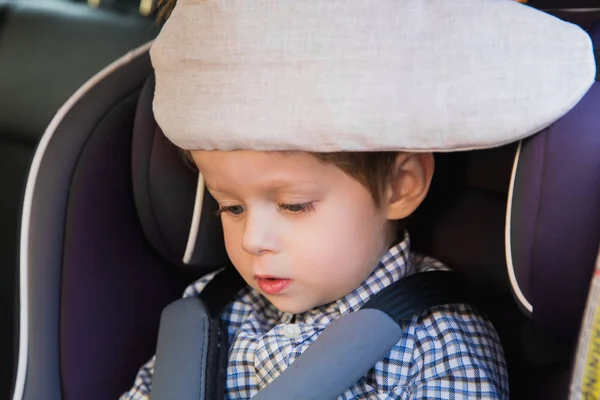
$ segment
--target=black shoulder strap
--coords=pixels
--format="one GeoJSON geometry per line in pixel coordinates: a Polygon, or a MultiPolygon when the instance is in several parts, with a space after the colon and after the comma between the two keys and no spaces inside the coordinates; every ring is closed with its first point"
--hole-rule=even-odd
{"type": "Polygon", "coordinates": [[[473,303],[475,299],[475,293],[464,277],[458,273],[450,271],[429,271],[410,275],[394,283],[372,297],[361,309],[377,309],[383,311],[398,323],[400,323],[416,314],[423,313],[436,306],[461,303],[473,303]]]}
{"type": "Polygon", "coordinates": [[[228,333],[227,324],[220,317],[225,307],[234,299],[236,295],[246,284],[235,268],[230,266],[223,271],[215,276],[207,285],[198,297],[205,303],[210,315],[209,338],[206,364],[207,366],[205,373],[205,400],[224,400],[226,375],[228,358],[228,333]]]}
{"type": "Polygon", "coordinates": [[[224,270],[216,275],[205,287],[202,291],[199,296],[204,302],[210,313],[212,318],[220,316],[225,307],[234,299],[236,295],[242,288],[246,286],[246,283],[237,271],[233,266],[227,266],[224,270]]]}

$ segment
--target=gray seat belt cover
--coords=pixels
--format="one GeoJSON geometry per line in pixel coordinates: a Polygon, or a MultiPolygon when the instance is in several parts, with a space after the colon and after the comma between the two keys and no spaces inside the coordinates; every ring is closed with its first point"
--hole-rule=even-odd
{"type": "Polygon", "coordinates": [[[164,309],[161,318],[156,354],[156,358],[161,361],[155,364],[151,390],[150,400],[202,400],[205,396],[205,384],[204,380],[208,350],[210,317],[207,310],[201,299],[197,297],[190,297],[176,300],[164,309]]]}
{"type": "Polygon", "coordinates": [[[400,326],[384,312],[376,309],[365,309],[351,313],[331,323],[297,360],[290,365],[283,373],[254,397],[255,400],[334,400],[350,386],[352,382],[357,382],[379,361],[387,354],[402,337],[400,326]]]}
{"type": "MultiPolygon", "coordinates": [[[[436,271],[417,274],[404,278],[377,294],[361,309],[335,320],[323,332],[290,366],[255,396],[253,400],[333,400],[358,381],[399,342],[402,336],[400,321],[406,316],[425,311],[431,307],[443,304],[468,302],[468,285],[458,273],[444,271],[436,271]]],[[[165,309],[161,321],[151,400],[206,400],[206,372],[210,325],[210,315],[204,302],[198,296],[175,301],[165,309]]]]}

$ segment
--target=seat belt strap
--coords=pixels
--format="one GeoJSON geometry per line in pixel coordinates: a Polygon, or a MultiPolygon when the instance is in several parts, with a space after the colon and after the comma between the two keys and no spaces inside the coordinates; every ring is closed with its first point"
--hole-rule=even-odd
{"type": "Polygon", "coordinates": [[[206,286],[198,297],[205,303],[210,316],[208,349],[205,374],[203,374],[205,381],[204,385],[205,389],[205,396],[196,400],[224,400],[225,390],[225,384],[228,356],[228,331],[226,322],[220,318],[226,306],[235,299],[236,294],[247,284],[233,266],[229,266],[223,271],[216,275],[206,286]]]}
{"type": "Polygon", "coordinates": [[[377,309],[383,311],[398,323],[404,322],[416,314],[423,313],[436,306],[450,304],[475,302],[475,295],[473,289],[461,275],[455,272],[447,271],[428,271],[407,276],[399,280],[373,296],[369,300],[361,309],[377,309]]]}
{"type": "Polygon", "coordinates": [[[166,307],[161,317],[150,400],[223,400],[228,356],[228,337],[227,326],[220,318],[224,309],[246,284],[233,267],[227,267],[209,282],[199,296],[180,299],[166,307]]]}

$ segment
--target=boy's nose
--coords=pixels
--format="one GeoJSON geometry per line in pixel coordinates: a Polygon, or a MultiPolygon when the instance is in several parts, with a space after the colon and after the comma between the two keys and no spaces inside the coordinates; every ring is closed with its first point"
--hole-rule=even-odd
{"type": "Polygon", "coordinates": [[[257,213],[249,213],[246,218],[242,240],[242,246],[243,250],[250,254],[257,255],[266,252],[271,252],[275,251],[275,245],[273,232],[274,228],[273,223],[269,221],[269,219],[256,214],[257,213]]]}

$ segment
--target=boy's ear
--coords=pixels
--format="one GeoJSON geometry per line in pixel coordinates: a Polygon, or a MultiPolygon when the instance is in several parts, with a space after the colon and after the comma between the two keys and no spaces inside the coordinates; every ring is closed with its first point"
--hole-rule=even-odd
{"type": "Polygon", "coordinates": [[[395,167],[389,181],[386,196],[387,220],[397,220],[406,218],[414,212],[423,201],[428,192],[434,171],[434,159],[432,153],[400,153],[396,159],[395,167]]]}

